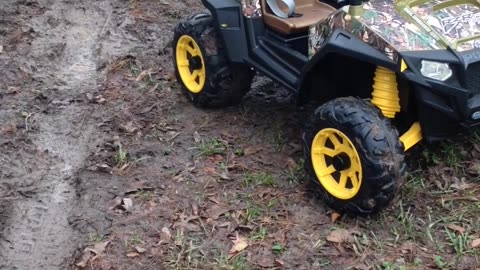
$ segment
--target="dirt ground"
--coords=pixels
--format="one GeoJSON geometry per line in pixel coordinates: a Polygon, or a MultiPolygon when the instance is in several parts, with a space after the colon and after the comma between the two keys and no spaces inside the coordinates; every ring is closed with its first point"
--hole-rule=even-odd
{"type": "Polygon", "coordinates": [[[340,217],[326,209],[304,177],[300,132],[307,111],[294,105],[294,97],[265,78],[257,76],[251,91],[239,107],[215,110],[199,110],[190,105],[181,95],[172,73],[171,48],[172,29],[179,19],[203,8],[198,0],[169,1],[165,0],[1,0],[0,9],[0,269],[339,269],[479,269],[480,218],[480,132],[431,147],[419,146],[409,154],[410,176],[397,201],[387,211],[367,219],[340,217]]]}

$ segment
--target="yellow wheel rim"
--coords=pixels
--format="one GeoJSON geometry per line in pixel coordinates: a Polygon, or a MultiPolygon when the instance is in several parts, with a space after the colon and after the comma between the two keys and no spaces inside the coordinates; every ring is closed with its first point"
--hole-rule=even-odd
{"type": "Polygon", "coordinates": [[[206,77],[206,73],[205,64],[202,53],[198,45],[193,38],[187,35],[183,35],[177,42],[176,51],[176,59],[177,69],[179,73],[181,79],[185,86],[189,91],[193,93],[197,93],[201,92],[205,84],[206,77]]]}
{"type": "Polygon", "coordinates": [[[311,156],[313,167],[318,180],[329,194],[339,199],[346,200],[353,198],[359,191],[362,183],[362,168],[360,158],[351,140],[343,133],[336,129],[330,128],[326,128],[317,133],[312,143],[311,156]]]}

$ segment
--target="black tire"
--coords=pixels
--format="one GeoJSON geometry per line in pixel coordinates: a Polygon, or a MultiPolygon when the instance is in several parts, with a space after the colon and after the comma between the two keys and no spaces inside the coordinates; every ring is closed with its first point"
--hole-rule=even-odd
{"type": "Polygon", "coordinates": [[[339,98],[325,103],[316,110],[306,125],[303,137],[305,149],[305,170],[318,188],[320,195],[327,205],[339,212],[351,215],[368,215],[377,213],[388,206],[406,177],[406,164],[404,158],[403,146],[400,141],[398,133],[389,120],[382,115],[380,110],[367,101],[350,97],[348,98],[339,98]],[[332,128],[340,131],[348,137],[356,150],[360,159],[362,171],[362,179],[359,191],[355,196],[347,200],[343,200],[331,195],[324,187],[318,179],[313,166],[311,154],[313,141],[317,133],[326,128],[332,128]]]}
{"type": "Polygon", "coordinates": [[[244,95],[249,91],[254,73],[247,65],[231,64],[227,58],[227,54],[222,41],[219,37],[218,33],[213,24],[213,20],[211,14],[204,12],[195,14],[186,20],[181,22],[175,27],[173,45],[173,59],[177,81],[181,84],[183,94],[195,105],[199,107],[209,107],[211,108],[232,106],[240,103],[244,95]],[[206,76],[206,80],[202,90],[198,93],[194,93],[188,90],[179,73],[176,56],[176,52],[178,40],[185,35],[190,36],[198,45],[201,51],[205,63],[206,76]]]}

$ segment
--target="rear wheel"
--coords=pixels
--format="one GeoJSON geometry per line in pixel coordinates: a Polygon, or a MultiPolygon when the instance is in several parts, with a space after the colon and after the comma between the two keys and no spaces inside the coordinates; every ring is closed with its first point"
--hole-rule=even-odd
{"type": "Polygon", "coordinates": [[[244,65],[234,65],[229,62],[224,47],[212,22],[212,16],[207,13],[201,13],[191,16],[189,19],[178,24],[175,29],[173,46],[174,52],[173,57],[175,69],[175,73],[178,81],[182,86],[182,91],[187,98],[195,105],[201,107],[221,107],[234,105],[240,103],[243,96],[247,93],[250,88],[254,73],[250,68],[244,65]]]}
{"type": "Polygon", "coordinates": [[[376,213],[388,206],[394,197],[400,184],[404,181],[406,174],[406,164],[404,160],[403,148],[398,137],[398,133],[389,120],[382,116],[380,110],[368,102],[363,100],[352,98],[339,98],[326,103],[318,108],[307,123],[303,137],[305,148],[305,163],[306,171],[319,189],[321,197],[329,206],[338,211],[354,215],[364,215],[376,213]]]}

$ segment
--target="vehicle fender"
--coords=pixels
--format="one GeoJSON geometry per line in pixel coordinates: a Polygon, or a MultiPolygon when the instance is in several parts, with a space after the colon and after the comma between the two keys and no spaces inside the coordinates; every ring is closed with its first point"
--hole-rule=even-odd
{"type": "Polygon", "coordinates": [[[310,76],[314,76],[311,71],[314,70],[317,65],[321,65],[323,60],[330,54],[337,54],[355,59],[377,66],[382,66],[393,70],[397,69],[398,64],[381,51],[366,43],[343,29],[335,28],[319,49],[304,66],[302,70],[301,75],[297,84],[300,102],[308,96],[310,89],[304,84],[310,76]]]}
{"type": "Polygon", "coordinates": [[[214,19],[215,26],[219,32],[226,49],[229,61],[235,63],[243,63],[248,55],[248,48],[247,39],[242,11],[242,7],[240,1],[234,0],[202,0],[202,2],[206,8],[210,11],[214,19]]]}

